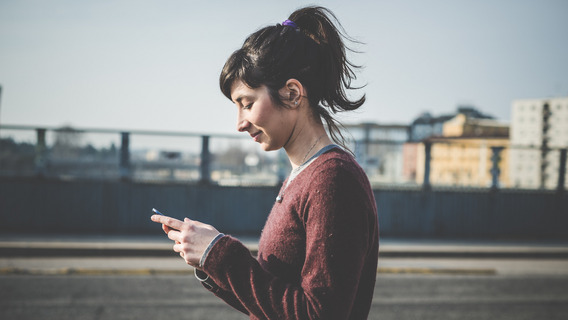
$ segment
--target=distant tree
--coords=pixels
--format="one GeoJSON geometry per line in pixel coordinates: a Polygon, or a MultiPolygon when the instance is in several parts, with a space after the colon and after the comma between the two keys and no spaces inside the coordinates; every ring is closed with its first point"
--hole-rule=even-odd
{"type": "Polygon", "coordinates": [[[102,158],[105,159],[113,159],[118,157],[118,150],[115,144],[113,143],[111,143],[111,145],[108,149],[106,148],[101,149],[100,152],[102,158]]]}
{"type": "Polygon", "coordinates": [[[84,147],[80,149],[80,153],[81,157],[86,157],[92,159],[98,159],[100,156],[99,152],[93,145],[89,144],[84,147]]]}
{"type": "Polygon", "coordinates": [[[81,148],[83,137],[83,133],[69,126],[65,126],[55,130],[55,141],[51,151],[53,157],[69,158],[78,157],[81,153],[81,148]]]}
{"type": "Polygon", "coordinates": [[[30,143],[17,143],[11,138],[0,138],[0,171],[7,173],[13,173],[11,174],[21,173],[25,171],[33,171],[34,165],[35,145],[30,143]]]}

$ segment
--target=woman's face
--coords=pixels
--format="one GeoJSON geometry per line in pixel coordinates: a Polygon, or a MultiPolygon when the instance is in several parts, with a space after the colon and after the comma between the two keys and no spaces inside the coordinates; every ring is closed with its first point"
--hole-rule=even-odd
{"type": "Polygon", "coordinates": [[[260,143],[263,150],[267,151],[280,149],[285,145],[291,135],[295,121],[295,113],[293,109],[279,106],[272,101],[267,87],[251,88],[239,80],[234,83],[231,89],[231,99],[238,108],[237,123],[237,130],[241,132],[248,132],[254,141],[260,143]]]}

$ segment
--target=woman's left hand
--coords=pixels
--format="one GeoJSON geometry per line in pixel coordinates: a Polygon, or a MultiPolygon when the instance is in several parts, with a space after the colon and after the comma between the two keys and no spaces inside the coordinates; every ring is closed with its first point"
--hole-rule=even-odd
{"type": "Polygon", "coordinates": [[[209,244],[219,233],[214,227],[203,223],[185,218],[184,221],[169,217],[155,214],[150,217],[152,221],[162,224],[162,228],[169,238],[175,242],[173,249],[174,251],[179,253],[186,263],[194,267],[198,268],[201,257],[209,244]]]}

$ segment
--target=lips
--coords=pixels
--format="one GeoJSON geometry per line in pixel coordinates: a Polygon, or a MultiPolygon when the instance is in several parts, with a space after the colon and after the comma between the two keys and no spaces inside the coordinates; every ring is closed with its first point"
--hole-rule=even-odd
{"type": "Polygon", "coordinates": [[[259,141],[259,137],[262,132],[263,131],[257,131],[259,132],[251,133],[250,135],[256,143],[257,142],[259,141]]]}

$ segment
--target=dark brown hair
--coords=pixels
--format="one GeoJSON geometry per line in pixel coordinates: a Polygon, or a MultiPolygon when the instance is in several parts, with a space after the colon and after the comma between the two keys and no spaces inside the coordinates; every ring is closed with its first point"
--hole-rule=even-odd
{"type": "Polygon", "coordinates": [[[306,7],[293,12],[288,19],[294,22],[298,27],[278,24],[266,27],[250,35],[245,41],[242,47],[233,53],[226,62],[220,76],[220,88],[225,96],[231,100],[231,88],[234,82],[240,80],[253,89],[263,85],[267,87],[273,101],[281,105],[285,105],[278,93],[288,80],[294,78],[301,82],[306,89],[308,99],[314,115],[324,120],[332,139],[345,148],[345,140],[339,129],[340,124],[332,115],[338,112],[349,111],[359,108],[365,101],[365,94],[359,100],[351,101],[346,94],[346,90],[355,88],[350,83],[356,78],[354,70],[360,67],[351,63],[346,56],[346,50],[351,50],[344,45],[344,39],[354,41],[347,37],[335,15],[328,9],[321,7],[306,7]],[[337,23],[337,28],[333,21],[337,23]]]}

